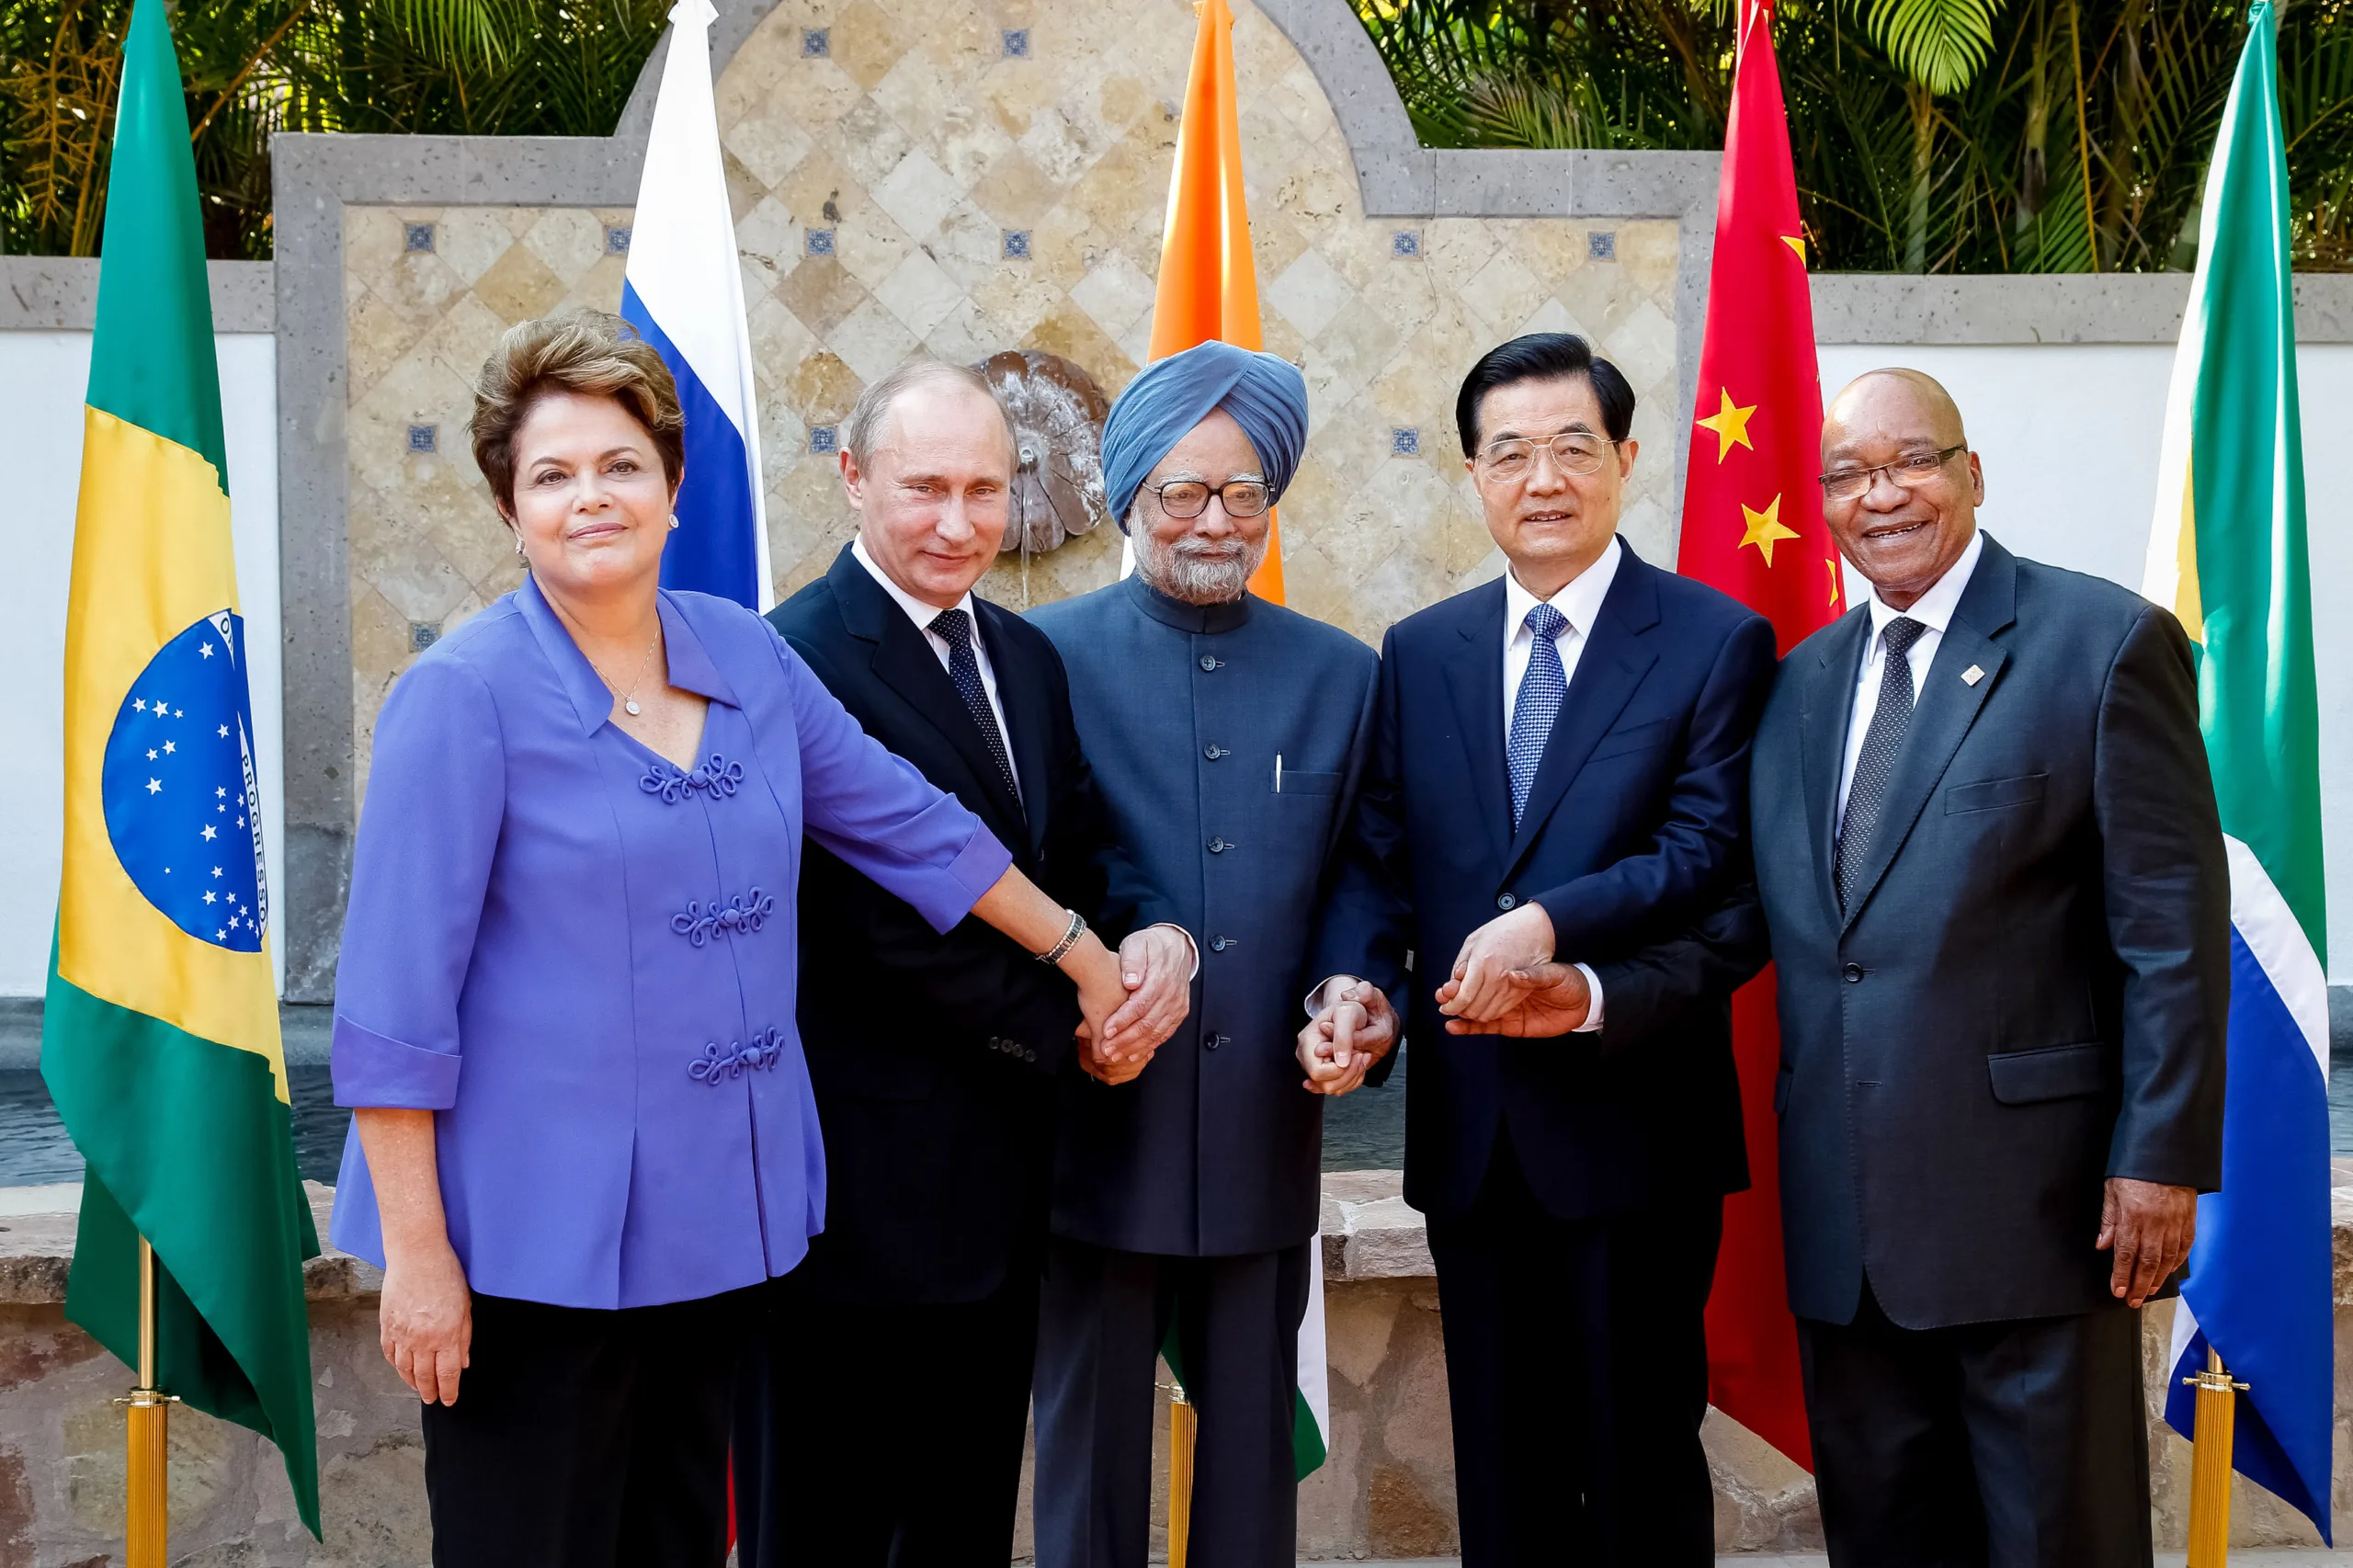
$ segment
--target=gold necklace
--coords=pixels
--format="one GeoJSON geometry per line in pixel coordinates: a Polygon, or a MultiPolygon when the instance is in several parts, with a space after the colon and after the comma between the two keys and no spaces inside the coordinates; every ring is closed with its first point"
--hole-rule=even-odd
{"type": "Polygon", "coordinates": [[[649,644],[639,669],[629,690],[625,693],[607,676],[593,659],[589,661],[593,669],[620,700],[624,710],[632,717],[641,714],[640,704],[635,700],[634,694],[650,665],[651,654],[661,642],[661,632],[657,624],[656,636],[649,644]]]}

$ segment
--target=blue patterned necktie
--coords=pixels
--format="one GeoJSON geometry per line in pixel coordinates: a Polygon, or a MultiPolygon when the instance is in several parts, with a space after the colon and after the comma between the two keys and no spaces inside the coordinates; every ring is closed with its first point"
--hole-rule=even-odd
{"type": "Polygon", "coordinates": [[[1907,617],[1892,619],[1881,631],[1886,658],[1877,699],[1849,786],[1834,861],[1836,888],[1842,911],[1848,904],[1851,884],[1861,872],[1901,749],[1915,712],[1914,684],[1908,654],[1927,626],[1907,617]]]}
{"type": "Polygon", "coordinates": [[[1022,798],[1011,766],[1005,738],[983,681],[973,648],[971,618],[962,609],[950,609],[940,612],[929,624],[929,631],[947,643],[949,650],[949,676],[964,705],[977,727],[1005,784],[1017,801],[1022,798]]]}
{"type": "Polygon", "coordinates": [[[1554,721],[1566,696],[1566,678],[1556,641],[1568,623],[1565,617],[1550,604],[1539,603],[1523,619],[1534,639],[1529,659],[1517,693],[1506,749],[1512,795],[1513,824],[1517,832],[1554,721]]]}

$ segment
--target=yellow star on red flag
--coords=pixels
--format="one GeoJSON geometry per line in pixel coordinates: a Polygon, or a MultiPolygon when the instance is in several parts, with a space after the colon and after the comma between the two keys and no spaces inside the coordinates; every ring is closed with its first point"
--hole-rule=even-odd
{"type": "Polygon", "coordinates": [[[1843,585],[1838,561],[1835,556],[1824,560],[1829,582],[1829,593],[1827,604],[1834,610],[1839,606],[1843,585]]]}
{"type": "Polygon", "coordinates": [[[1785,235],[1779,236],[1783,243],[1790,247],[1802,264],[1806,264],[1806,253],[1804,238],[1801,235],[1785,235]]]}
{"type": "Polygon", "coordinates": [[[1715,433],[1719,441],[1718,462],[1724,460],[1732,446],[1736,445],[1755,449],[1746,429],[1748,418],[1756,411],[1756,405],[1736,406],[1727,389],[1720,389],[1720,411],[1715,415],[1696,419],[1697,426],[1715,433]]]}
{"type": "Polygon", "coordinates": [[[1746,525],[1740,547],[1754,545],[1758,548],[1768,567],[1772,566],[1773,548],[1777,540],[1800,537],[1798,532],[1781,523],[1779,517],[1781,497],[1778,494],[1762,512],[1741,504],[1746,525]]]}

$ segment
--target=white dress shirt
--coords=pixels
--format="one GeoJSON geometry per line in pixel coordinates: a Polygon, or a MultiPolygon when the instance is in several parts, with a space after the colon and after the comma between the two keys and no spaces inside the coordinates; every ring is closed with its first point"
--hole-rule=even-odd
{"type": "Polygon", "coordinates": [[[1833,833],[1842,830],[1847,800],[1881,687],[1886,651],[1884,628],[1898,617],[1907,618],[1926,627],[1907,653],[1915,706],[1937,652],[1983,551],[1984,534],[1975,532],[1961,555],[1937,583],[1906,609],[1898,610],[1884,605],[1874,587],[1866,602],[1873,627],[1861,665],[1852,709],[1837,795],[1837,815],[1833,833]]]}
{"type": "MultiPolygon", "coordinates": [[[[1549,603],[1563,615],[1564,625],[1554,637],[1566,685],[1573,685],[1581,655],[1600,608],[1618,571],[1622,553],[1621,543],[1613,536],[1599,558],[1546,600],[1540,600],[1522,585],[1508,567],[1505,576],[1506,599],[1503,734],[1508,744],[1518,692],[1532,656],[1536,634],[1526,623],[1527,616],[1539,602],[1549,603]]],[[[1574,1032],[1597,1032],[1603,1025],[1603,989],[1596,972],[1584,962],[1574,963],[1588,985],[1591,1001],[1586,1021],[1574,1032]]]]}
{"type": "MultiPolygon", "coordinates": [[[[951,670],[952,647],[947,639],[932,628],[932,622],[945,611],[909,594],[885,573],[867,551],[861,538],[854,540],[850,550],[855,558],[920,630],[943,668],[951,670]]],[[[954,608],[963,611],[983,687],[995,715],[1009,770],[1013,773],[1017,792],[1022,788],[1014,757],[1011,739],[991,661],[980,631],[972,597],[968,590],[954,608]]]]}
{"type": "Polygon", "coordinates": [[[1536,634],[1526,625],[1526,617],[1539,602],[1548,602],[1563,615],[1565,623],[1555,638],[1566,685],[1574,682],[1579,660],[1599,610],[1617,573],[1623,549],[1614,536],[1597,561],[1546,600],[1540,600],[1521,585],[1508,568],[1505,576],[1506,608],[1503,680],[1503,734],[1508,741],[1519,687],[1531,658],[1536,634]]]}

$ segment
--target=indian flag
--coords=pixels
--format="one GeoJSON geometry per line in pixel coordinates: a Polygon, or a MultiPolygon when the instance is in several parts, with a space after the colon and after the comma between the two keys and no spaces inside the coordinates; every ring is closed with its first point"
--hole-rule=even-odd
{"type": "Polygon", "coordinates": [[[2237,1403],[2235,1468],[2307,1515],[2328,1539],[2333,1361],[2325,916],[2315,690],[2290,255],[2290,197],[2277,88],[2277,20],[2270,0],[2256,0],[2206,183],[2198,264],[2172,380],[2144,593],[2175,611],[2199,651],[2201,721],[2230,861],[2233,937],[2222,1190],[2200,1199],[2197,1241],[2175,1322],[2168,1423],[2190,1436],[2194,1394],[2180,1380],[2204,1368],[2210,1346],[2246,1389],[2237,1403]]]}
{"type": "MultiPolygon", "coordinates": [[[[1262,348],[1261,320],[1244,183],[1232,32],[1234,16],[1227,0],[1200,0],[1187,90],[1178,125],[1147,360],[1156,360],[1214,338],[1254,351],[1262,348]]],[[[1330,1423],[1320,1238],[1311,1238],[1312,1286],[1298,1340],[1298,1385],[1294,1406],[1294,1451],[1298,1476],[1302,1480],[1324,1461],[1330,1423]]],[[[1249,591],[1277,605],[1285,602],[1279,517],[1269,510],[1267,556],[1249,584],[1249,591]]],[[[1163,1353],[1180,1385],[1184,1381],[1173,1324],[1163,1353]]],[[[1122,548],[1121,577],[1134,570],[1132,540],[1122,548]]]]}
{"type": "Polygon", "coordinates": [[[245,642],[233,570],[219,383],[188,124],[164,0],[137,0],[127,40],[108,192],[71,581],[65,656],[63,870],[44,1017],[42,1074],[87,1169],[66,1312],[121,1360],[137,1363],[140,1237],[158,1257],[157,1386],[196,1408],[260,1431],[279,1445],[303,1522],[317,1532],[316,1460],[301,1263],[319,1247],[296,1171],[269,947],[245,642]]]}

